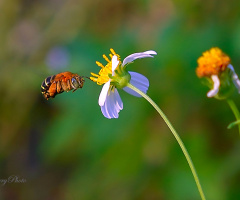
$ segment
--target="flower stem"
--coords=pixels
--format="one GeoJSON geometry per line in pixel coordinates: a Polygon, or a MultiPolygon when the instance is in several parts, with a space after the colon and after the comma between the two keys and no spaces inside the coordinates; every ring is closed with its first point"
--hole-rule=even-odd
{"type": "Polygon", "coordinates": [[[163,112],[158,106],[150,97],[134,86],[129,83],[128,83],[127,87],[131,88],[133,90],[139,94],[143,97],[153,106],[163,119],[173,134],[181,148],[184,154],[189,166],[191,170],[196,183],[198,189],[202,200],[206,200],[205,196],[202,189],[198,176],[194,166],[191,158],[185,146],[180,137],[166,116],[163,112]]]}
{"type": "MultiPolygon", "coordinates": [[[[231,109],[237,121],[238,121],[240,120],[240,114],[238,109],[236,105],[233,100],[229,99],[227,99],[227,104],[228,102],[229,106],[231,109]]],[[[229,126],[230,129],[233,125],[238,124],[239,130],[239,135],[240,133],[240,124],[238,122],[234,123],[231,123],[229,126]]]]}

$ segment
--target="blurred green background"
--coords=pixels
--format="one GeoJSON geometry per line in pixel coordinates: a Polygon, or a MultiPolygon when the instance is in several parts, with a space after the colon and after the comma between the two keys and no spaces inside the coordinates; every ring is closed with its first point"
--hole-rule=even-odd
{"type": "MultiPolygon", "coordinates": [[[[233,200],[240,199],[240,140],[237,127],[227,130],[227,125],[235,119],[226,102],[207,98],[206,94],[208,90],[197,77],[195,73],[197,59],[204,51],[217,46],[230,56],[236,71],[240,75],[240,0],[213,0],[205,1],[193,0],[114,0],[0,0],[0,181],[15,175],[22,179],[26,179],[26,183],[0,183],[0,199],[7,200],[49,199],[64,200],[134,200],[193,200],[200,199],[198,191],[190,170],[179,146],[164,122],[157,113],[144,99],[131,96],[123,91],[119,92],[124,103],[124,107],[118,119],[108,120],[102,116],[98,103],[98,96],[102,88],[87,79],[83,88],[73,93],[64,93],[46,101],[40,91],[41,82],[48,76],[65,71],[69,71],[87,76],[92,72],[98,73],[99,68],[95,63],[96,59],[105,64],[102,54],[108,54],[111,47],[123,58],[132,53],[153,50],[157,51],[157,56],[136,61],[128,67],[130,71],[136,71],[148,77],[150,84],[148,95],[156,102],[169,118],[182,138],[191,155],[207,198],[213,200],[233,200]]],[[[233,98],[240,109],[239,96],[236,91],[233,98]]]]}

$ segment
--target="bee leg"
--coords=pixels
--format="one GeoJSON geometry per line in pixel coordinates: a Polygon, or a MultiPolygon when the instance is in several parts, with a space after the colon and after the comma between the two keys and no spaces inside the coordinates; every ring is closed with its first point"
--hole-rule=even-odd
{"type": "Polygon", "coordinates": [[[69,92],[68,91],[67,82],[63,81],[61,81],[62,92],[63,91],[69,92]]]}
{"type": "Polygon", "coordinates": [[[69,79],[68,78],[67,85],[69,90],[73,89],[73,93],[76,89],[74,89],[74,88],[69,79]]]}
{"type": "Polygon", "coordinates": [[[53,82],[49,88],[48,94],[47,98],[51,98],[50,97],[54,98],[57,93],[57,86],[56,82],[53,82]]]}
{"type": "Polygon", "coordinates": [[[64,87],[63,86],[64,90],[64,91],[68,92],[72,89],[70,84],[70,80],[69,79],[65,82],[62,82],[62,84],[64,87]]]}
{"type": "Polygon", "coordinates": [[[69,92],[71,90],[71,86],[69,78],[67,81],[67,86],[69,92]]]}
{"type": "Polygon", "coordinates": [[[45,99],[48,100],[50,96],[49,97],[49,93],[41,93],[43,94],[45,99]]]}
{"type": "Polygon", "coordinates": [[[61,83],[59,80],[56,85],[57,93],[61,93],[62,92],[62,88],[61,83]]]}

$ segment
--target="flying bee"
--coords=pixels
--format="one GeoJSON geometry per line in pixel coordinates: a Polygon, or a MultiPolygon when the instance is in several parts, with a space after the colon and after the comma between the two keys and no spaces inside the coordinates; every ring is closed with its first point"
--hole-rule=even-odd
{"type": "Polygon", "coordinates": [[[82,88],[84,83],[84,81],[83,77],[79,76],[78,74],[74,74],[70,72],[63,72],[61,73],[47,77],[43,82],[41,86],[41,91],[43,95],[47,100],[50,98],[54,98],[56,95],[61,93],[65,91],[67,92],[73,89],[73,92],[79,88],[82,88]]]}

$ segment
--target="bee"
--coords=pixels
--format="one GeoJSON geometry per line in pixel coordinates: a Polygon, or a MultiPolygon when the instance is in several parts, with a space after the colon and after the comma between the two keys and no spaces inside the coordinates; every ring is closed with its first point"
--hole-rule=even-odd
{"type": "Polygon", "coordinates": [[[45,99],[54,98],[56,95],[61,93],[65,91],[67,92],[73,89],[73,92],[79,88],[82,88],[84,83],[84,81],[83,77],[82,77],[77,74],[76,74],[69,72],[63,72],[61,73],[47,77],[43,82],[41,86],[41,91],[45,99]]]}

